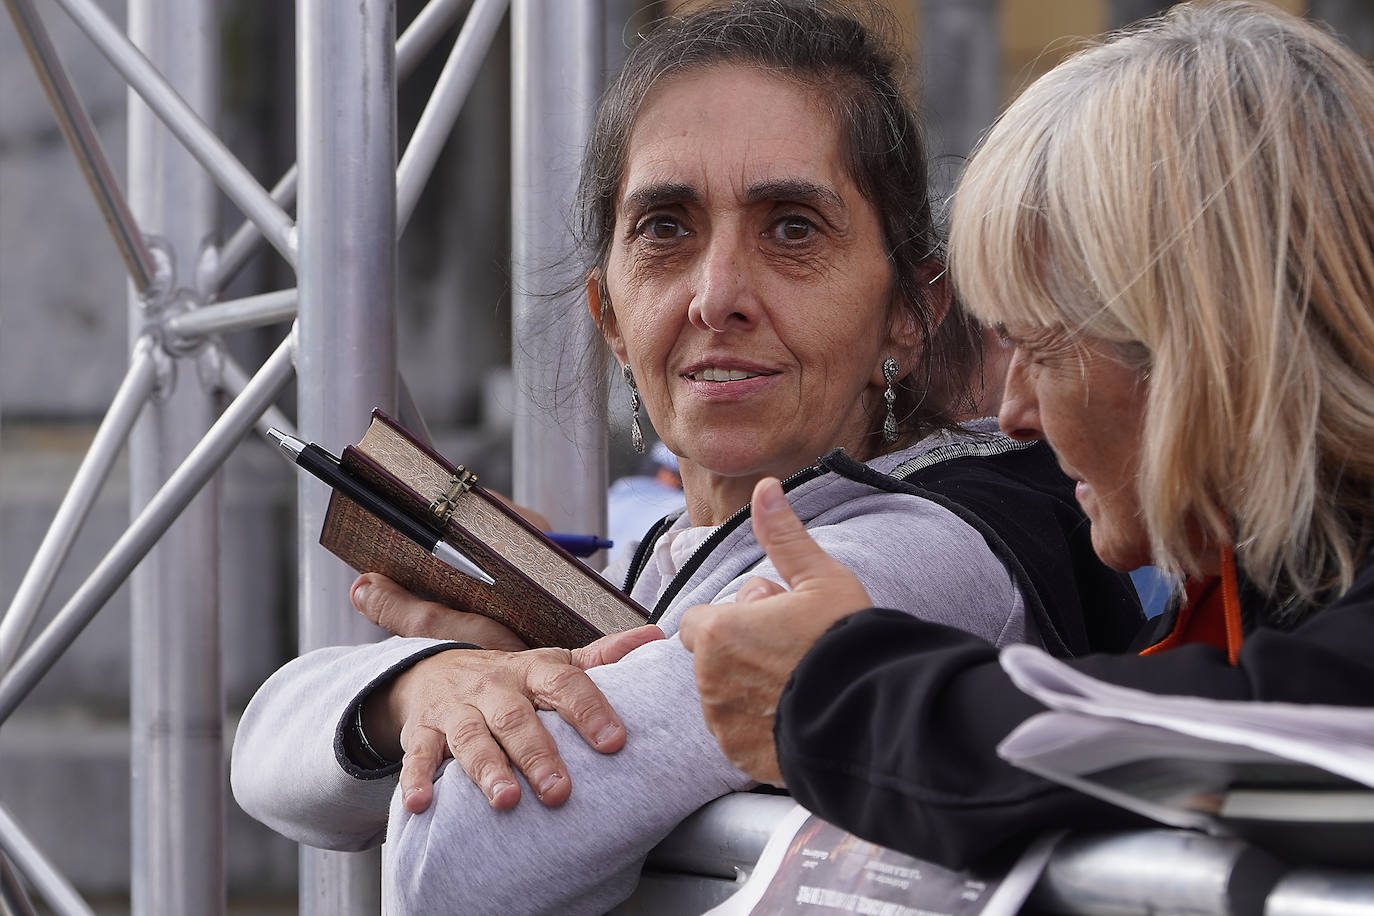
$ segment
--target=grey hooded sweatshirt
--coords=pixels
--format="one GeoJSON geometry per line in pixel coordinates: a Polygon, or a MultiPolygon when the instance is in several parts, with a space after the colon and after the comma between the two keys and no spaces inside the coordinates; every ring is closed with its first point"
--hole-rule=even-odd
{"type": "MultiPolygon", "coordinates": [[[[674,522],[633,585],[632,597],[651,609],[663,599],[656,621],[669,638],[642,646],[616,663],[588,671],[627,726],[628,740],[621,752],[605,756],[593,750],[554,712],[540,712],[544,726],[553,734],[574,783],[570,800],[558,808],[544,808],[522,782],[522,802],[510,811],[494,811],[479,788],[449,760],[436,777],[433,804],[419,816],[406,813],[400,802],[395,768],[367,771],[343,755],[341,737],[356,708],[374,686],[435,652],[461,648],[435,640],[394,638],[372,645],[322,648],[291,661],[265,682],[246,709],[234,741],[231,781],[234,795],[245,812],[302,844],[357,851],[384,840],[383,895],[385,913],[603,913],[633,892],[645,855],[682,819],[716,797],[755,785],[726,760],[702,720],[691,657],[676,635],[681,614],[696,604],[731,602],[740,586],[754,575],[780,580],[755,538],[746,513],[716,532],[689,530],[685,515],[674,522]],[[706,553],[685,563],[681,543],[676,561],[667,540],[706,541],[706,553]]],[[[886,492],[829,471],[791,477],[788,500],[819,545],[858,575],[876,606],[902,608],[915,616],[960,627],[999,647],[1025,638],[1024,601],[1015,581],[978,532],[945,508],[918,496],[886,492]]],[[[1010,444],[989,421],[976,421],[981,439],[941,433],[867,464],[885,474],[944,445],[939,457],[1010,444]]]]}

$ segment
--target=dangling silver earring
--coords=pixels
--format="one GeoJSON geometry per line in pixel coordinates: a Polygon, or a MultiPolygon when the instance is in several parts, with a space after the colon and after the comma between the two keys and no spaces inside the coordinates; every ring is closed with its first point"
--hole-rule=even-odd
{"type": "Polygon", "coordinates": [[[632,447],[637,454],[644,454],[645,446],[640,420],[641,398],[636,385],[631,368],[627,363],[622,367],[624,379],[630,392],[632,413],[631,434],[632,447]]]}
{"type": "Polygon", "coordinates": [[[882,368],[883,375],[886,382],[886,389],[883,396],[886,404],[886,409],[883,427],[883,438],[888,443],[894,442],[900,437],[894,411],[896,393],[893,386],[896,379],[899,368],[896,358],[888,357],[883,361],[882,368]]]}

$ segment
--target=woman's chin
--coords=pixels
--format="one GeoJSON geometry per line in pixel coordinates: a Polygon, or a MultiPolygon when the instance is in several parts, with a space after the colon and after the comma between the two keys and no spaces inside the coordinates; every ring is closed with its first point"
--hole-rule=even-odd
{"type": "Polygon", "coordinates": [[[707,457],[709,458],[697,462],[698,467],[711,477],[732,479],[743,478],[760,478],[772,472],[766,469],[766,465],[740,456],[707,457]]]}
{"type": "Polygon", "coordinates": [[[1091,524],[1091,534],[1094,551],[1103,563],[1116,570],[1126,572],[1151,564],[1148,540],[1141,532],[1128,534],[1105,524],[1100,527],[1098,522],[1094,520],[1091,524]]]}
{"type": "Polygon", "coordinates": [[[684,443],[683,460],[712,476],[727,477],[763,476],[774,471],[770,469],[787,463],[770,449],[760,448],[756,434],[747,430],[701,430],[690,442],[684,443]]]}

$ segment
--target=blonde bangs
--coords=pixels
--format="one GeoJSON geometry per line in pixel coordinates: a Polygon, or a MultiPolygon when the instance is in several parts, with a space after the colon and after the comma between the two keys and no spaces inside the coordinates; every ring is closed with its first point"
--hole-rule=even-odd
{"type": "Polygon", "coordinates": [[[1047,173],[1050,146],[1054,143],[1053,112],[1038,100],[1054,101],[1056,87],[1047,84],[1048,75],[1029,88],[987,133],[964,171],[954,195],[950,234],[950,270],[957,293],[967,309],[984,325],[1023,324],[1052,326],[1060,324],[1063,297],[1057,269],[1045,259],[1051,249],[1050,206],[1048,195],[1055,179],[1047,173]]]}

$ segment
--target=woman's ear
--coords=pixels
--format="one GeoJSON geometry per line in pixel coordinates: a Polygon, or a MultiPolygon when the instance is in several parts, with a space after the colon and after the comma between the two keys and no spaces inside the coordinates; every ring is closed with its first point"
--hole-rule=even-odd
{"type": "Polygon", "coordinates": [[[920,276],[920,280],[926,292],[926,300],[931,312],[931,322],[932,334],[941,324],[950,310],[953,294],[950,284],[948,266],[943,262],[929,259],[923,266],[920,276]]]}
{"type": "Polygon", "coordinates": [[[592,318],[618,362],[623,366],[628,359],[623,340],[619,334],[615,313],[601,279],[601,274],[597,268],[588,272],[585,286],[588,308],[592,318]]]}
{"type": "Polygon", "coordinates": [[[894,309],[889,329],[889,344],[901,366],[902,375],[907,374],[922,357],[924,348],[935,336],[951,305],[951,292],[947,279],[947,272],[942,262],[928,261],[922,268],[919,278],[925,297],[924,306],[929,315],[928,331],[930,336],[928,340],[915,309],[910,303],[903,303],[901,307],[894,309]]]}

